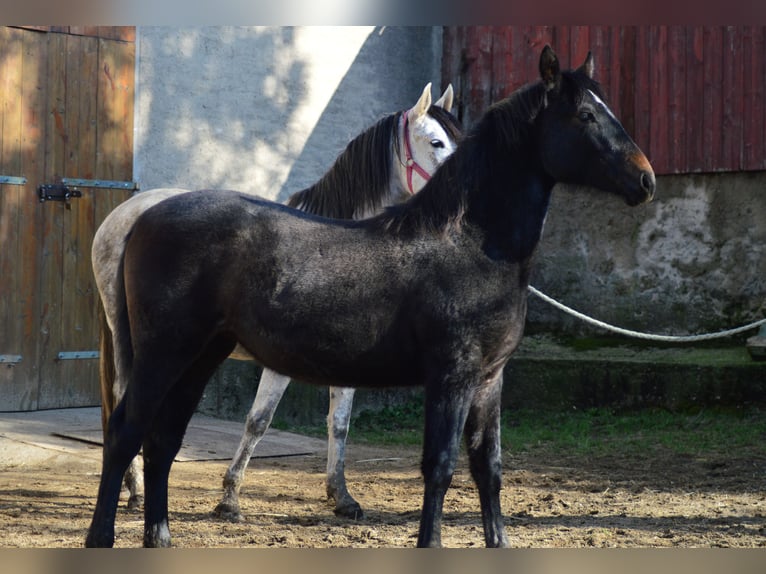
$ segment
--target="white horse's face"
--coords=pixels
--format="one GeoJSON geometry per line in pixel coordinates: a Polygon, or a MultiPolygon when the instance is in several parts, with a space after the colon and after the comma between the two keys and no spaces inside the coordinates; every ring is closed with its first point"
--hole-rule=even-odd
{"type": "MultiPolygon", "coordinates": [[[[448,157],[456,150],[457,143],[434,117],[427,113],[432,103],[431,94],[431,84],[429,83],[424,89],[417,103],[405,113],[406,119],[400,122],[399,144],[400,148],[393,158],[395,170],[398,174],[398,195],[408,196],[421,190],[440,165],[448,157]]],[[[451,113],[453,98],[453,90],[450,84],[440,98],[433,104],[451,113]]]]}

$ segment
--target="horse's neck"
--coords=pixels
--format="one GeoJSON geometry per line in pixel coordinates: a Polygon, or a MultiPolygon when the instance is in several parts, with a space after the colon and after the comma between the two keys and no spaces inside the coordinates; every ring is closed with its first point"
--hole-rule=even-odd
{"type": "Polygon", "coordinates": [[[466,214],[468,221],[474,223],[484,251],[490,258],[515,263],[529,263],[541,238],[554,181],[545,173],[537,160],[525,154],[510,153],[503,161],[496,161],[479,175],[480,179],[477,183],[466,214]]]}

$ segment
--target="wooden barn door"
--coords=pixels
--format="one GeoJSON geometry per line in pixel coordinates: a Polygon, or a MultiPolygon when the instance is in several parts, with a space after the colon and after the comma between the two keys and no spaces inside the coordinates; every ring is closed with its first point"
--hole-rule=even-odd
{"type": "Polygon", "coordinates": [[[97,354],[97,296],[90,263],[90,249],[95,229],[108,213],[129,195],[132,176],[135,31],[132,27],[57,28],[24,28],[0,27],[0,268],[0,410],[29,410],[99,404],[97,354]],[[40,186],[51,185],[48,189],[53,199],[40,201],[40,186]],[[79,196],[62,200],[68,194],[79,196]],[[67,181],[67,190],[59,186],[67,181]]]}

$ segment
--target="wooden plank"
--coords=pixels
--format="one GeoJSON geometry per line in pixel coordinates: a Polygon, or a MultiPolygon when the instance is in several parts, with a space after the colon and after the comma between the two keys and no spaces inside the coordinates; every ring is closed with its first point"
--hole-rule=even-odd
{"type": "Polygon", "coordinates": [[[743,115],[745,119],[743,127],[743,170],[760,170],[766,168],[766,152],[765,131],[766,117],[764,111],[764,97],[766,97],[766,86],[764,82],[766,78],[765,53],[766,48],[765,39],[765,29],[761,26],[745,26],[743,32],[743,115]]]}
{"type": "Polygon", "coordinates": [[[657,169],[655,160],[652,155],[650,135],[651,121],[651,101],[650,70],[654,64],[649,51],[649,26],[638,26],[636,33],[636,64],[634,93],[635,91],[635,141],[645,152],[653,166],[657,169]]]}
{"type": "Polygon", "coordinates": [[[685,132],[686,172],[698,172],[702,170],[705,152],[702,134],[704,128],[702,115],[703,111],[704,69],[703,53],[704,31],[702,27],[688,27],[686,41],[686,82],[685,103],[686,113],[685,132]]]}
{"type": "Polygon", "coordinates": [[[568,56],[568,61],[563,61],[562,64],[564,68],[575,68],[581,65],[584,61],[590,48],[590,30],[589,26],[572,26],[570,34],[570,50],[568,56]]]}
{"type": "Polygon", "coordinates": [[[492,102],[496,102],[507,96],[510,91],[510,78],[513,65],[513,56],[511,46],[512,29],[509,27],[497,26],[492,28],[492,69],[491,73],[492,81],[490,88],[490,98],[492,102]]]}
{"type": "Polygon", "coordinates": [[[612,101],[611,78],[611,68],[609,42],[610,42],[610,31],[608,26],[591,26],[590,33],[590,40],[589,49],[593,55],[595,67],[594,76],[595,80],[599,82],[610,107],[619,118],[619,111],[614,105],[612,101]]]}
{"type": "MultiPolygon", "coordinates": [[[[97,350],[97,345],[92,339],[92,311],[93,289],[89,261],[90,236],[93,232],[93,206],[89,191],[83,191],[83,197],[71,201],[68,209],[59,210],[63,227],[63,253],[61,313],[61,336],[56,352],[67,351],[97,350]]],[[[80,163],[87,160],[81,156],[81,133],[92,119],[82,115],[82,100],[89,97],[88,92],[93,89],[82,80],[83,45],[92,40],[81,36],[67,35],[65,107],[66,111],[65,177],[81,177],[80,163]]],[[[87,376],[89,361],[72,360],[56,362],[56,385],[47,388],[45,393],[41,393],[41,403],[47,407],[66,407],[93,404],[91,377],[87,376]]]]}
{"type": "Polygon", "coordinates": [[[668,78],[667,26],[652,26],[647,30],[648,36],[648,51],[646,59],[648,71],[650,104],[649,111],[650,124],[649,131],[649,153],[654,169],[659,173],[669,173],[668,153],[669,155],[669,146],[668,78]]]}
{"type": "Polygon", "coordinates": [[[466,45],[467,63],[466,72],[468,101],[466,108],[466,116],[463,120],[466,126],[469,126],[477,120],[481,114],[491,103],[491,93],[490,88],[491,84],[492,54],[492,35],[490,26],[472,26],[467,29],[466,45]]]}
{"type": "Polygon", "coordinates": [[[721,133],[722,143],[720,162],[717,169],[736,171],[743,169],[743,111],[744,107],[742,45],[742,28],[734,26],[725,26],[722,31],[723,36],[722,71],[722,129],[721,133]]]}
{"type": "Polygon", "coordinates": [[[531,78],[539,78],[539,60],[540,54],[535,54],[529,49],[526,37],[528,28],[520,26],[515,26],[509,33],[508,43],[509,45],[509,61],[507,65],[510,71],[506,88],[507,95],[523,85],[531,78]],[[534,64],[537,66],[535,74],[531,76],[528,69],[534,64]]]}
{"type": "Polygon", "coordinates": [[[719,166],[722,153],[722,143],[721,134],[723,119],[723,110],[721,88],[723,74],[722,63],[723,36],[721,27],[715,26],[703,28],[703,107],[702,112],[703,126],[702,139],[704,151],[700,168],[704,171],[709,172],[713,171],[719,166]]]}
{"type": "Polygon", "coordinates": [[[43,224],[43,213],[36,192],[37,185],[43,181],[45,165],[45,150],[44,146],[45,126],[46,81],[44,74],[47,64],[47,35],[23,31],[21,35],[23,44],[22,98],[24,105],[22,112],[22,172],[29,182],[24,186],[20,206],[20,216],[19,227],[22,233],[20,259],[21,285],[24,313],[21,323],[23,343],[22,350],[25,360],[24,369],[16,375],[26,378],[24,384],[30,393],[17,408],[24,410],[37,408],[39,403],[38,391],[39,387],[39,335],[41,259],[42,246],[41,231],[43,224]]]}
{"type": "Polygon", "coordinates": [[[621,122],[628,133],[635,141],[636,137],[635,115],[636,111],[635,95],[636,91],[636,36],[637,30],[635,26],[620,27],[620,62],[616,64],[619,75],[619,83],[620,87],[618,96],[621,122]]]}
{"type": "MultiPolygon", "coordinates": [[[[22,355],[22,362],[13,367],[0,368],[0,405],[6,408],[15,408],[26,402],[29,391],[24,375],[30,371],[24,361],[22,328],[24,317],[24,295],[21,291],[20,259],[22,238],[20,202],[23,196],[23,186],[1,185],[0,190],[0,287],[0,354],[22,355]]],[[[2,121],[0,153],[0,164],[4,175],[21,175],[22,92],[23,50],[20,31],[7,28],[0,28],[0,46],[2,50],[2,63],[0,79],[0,96],[2,121]]]]}
{"type": "Polygon", "coordinates": [[[444,26],[442,29],[442,47],[441,80],[440,92],[442,93],[450,82],[453,86],[454,94],[453,111],[457,117],[460,117],[460,110],[462,106],[462,92],[460,76],[463,63],[462,32],[464,27],[454,26],[444,26]]]}
{"type": "Polygon", "coordinates": [[[560,60],[565,60],[569,58],[570,50],[570,27],[565,25],[555,25],[553,33],[553,42],[552,47],[558,56],[560,60]]]}
{"type": "Polygon", "coordinates": [[[686,71],[686,28],[682,26],[669,26],[667,44],[668,70],[666,75],[668,98],[668,110],[667,117],[669,150],[668,148],[667,169],[668,173],[682,173],[686,171],[688,166],[685,150],[685,123],[686,119],[685,108],[685,93],[687,88],[686,71]]]}
{"type": "MultiPolygon", "coordinates": [[[[39,207],[43,215],[41,268],[40,273],[41,320],[39,352],[40,369],[39,392],[39,407],[44,408],[52,404],[45,399],[64,383],[58,379],[57,358],[62,338],[61,309],[63,288],[62,282],[64,241],[62,212],[66,210],[63,204],[56,202],[47,202],[39,207]]],[[[45,150],[45,161],[44,178],[46,182],[60,181],[64,174],[66,143],[66,34],[47,34],[48,45],[46,110],[44,146],[45,150]]]]}
{"type": "Polygon", "coordinates": [[[120,41],[134,43],[136,36],[136,26],[65,26],[57,25],[55,26],[13,26],[16,28],[34,31],[66,34],[117,40],[120,41]]]}

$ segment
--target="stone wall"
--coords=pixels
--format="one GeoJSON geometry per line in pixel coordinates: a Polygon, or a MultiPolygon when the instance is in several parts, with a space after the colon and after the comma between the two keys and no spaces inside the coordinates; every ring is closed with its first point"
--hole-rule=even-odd
{"type": "MultiPolygon", "coordinates": [[[[594,191],[561,187],[555,190],[531,283],[551,296],[580,311],[602,320],[635,330],[673,334],[725,329],[762,318],[766,309],[766,173],[723,173],[713,174],[658,176],[656,198],[651,204],[630,208],[617,199],[594,191]]],[[[533,297],[530,301],[529,329],[567,332],[594,331],[533,297]]]]}

